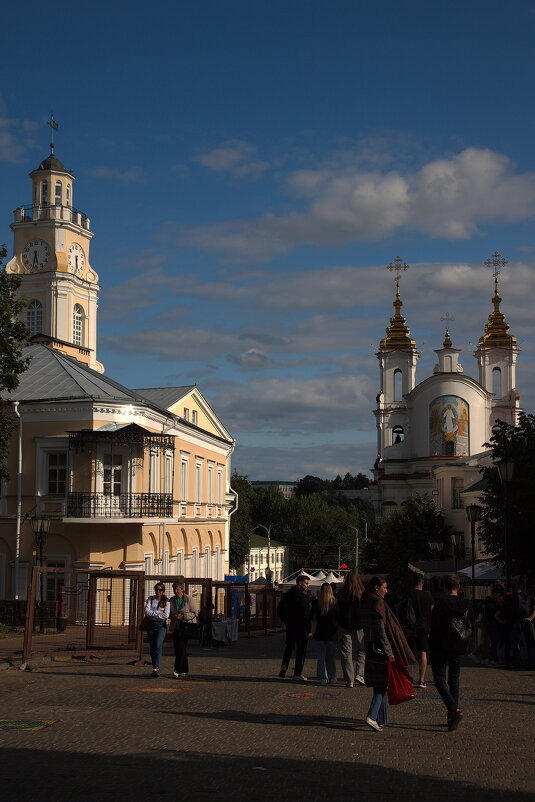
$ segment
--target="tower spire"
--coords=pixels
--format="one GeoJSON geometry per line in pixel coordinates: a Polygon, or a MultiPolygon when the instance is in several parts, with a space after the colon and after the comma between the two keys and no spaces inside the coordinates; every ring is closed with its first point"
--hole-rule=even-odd
{"type": "Polygon", "coordinates": [[[380,348],[385,349],[393,350],[400,349],[416,349],[416,342],[410,338],[410,331],[406,324],[406,319],[401,313],[401,308],[403,304],[400,295],[400,285],[401,271],[405,271],[411,267],[398,256],[387,267],[388,270],[395,273],[396,296],[393,302],[395,313],[390,319],[390,323],[386,330],[387,336],[380,341],[380,348]]]}
{"type": "Polygon", "coordinates": [[[54,133],[58,130],[59,126],[57,122],[55,121],[54,116],[52,111],[51,116],[47,124],[51,127],[51,141],[50,146],[51,150],[51,154],[54,154],[54,133]]]}
{"type": "Polygon", "coordinates": [[[499,289],[498,278],[503,267],[508,264],[508,260],[503,258],[497,251],[483,263],[493,270],[494,284],[494,294],[491,300],[493,304],[493,312],[489,315],[488,320],[484,327],[484,334],[479,338],[478,347],[485,347],[516,346],[516,338],[509,333],[509,325],[506,321],[505,316],[501,311],[500,306],[502,299],[499,294],[499,289]]]}

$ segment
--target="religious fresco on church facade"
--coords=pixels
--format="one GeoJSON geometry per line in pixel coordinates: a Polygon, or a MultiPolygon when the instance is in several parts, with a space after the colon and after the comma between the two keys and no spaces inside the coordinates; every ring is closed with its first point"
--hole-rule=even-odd
{"type": "Polygon", "coordinates": [[[430,451],[432,455],[467,456],[469,452],[469,406],[465,400],[459,397],[451,395],[445,395],[431,401],[429,413],[430,435],[430,451]]]}

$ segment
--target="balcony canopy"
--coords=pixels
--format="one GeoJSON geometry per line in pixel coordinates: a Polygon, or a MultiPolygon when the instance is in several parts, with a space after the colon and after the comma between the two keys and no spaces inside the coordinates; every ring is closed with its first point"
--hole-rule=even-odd
{"type": "Polygon", "coordinates": [[[120,446],[125,445],[138,445],[161,451],[174,451],[175,445],[175,437],[169,435],[154,433],[134,423],[130,424],[116,424],[112,423],[95,430],[86,429],[68,432],[69,436],[69,447],[77,451],[85,449],[96,444],[107,444],[120,446]]]}

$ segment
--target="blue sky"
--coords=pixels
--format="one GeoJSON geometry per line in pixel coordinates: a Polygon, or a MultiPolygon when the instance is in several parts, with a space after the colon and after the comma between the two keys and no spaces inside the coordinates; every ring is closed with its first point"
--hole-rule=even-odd
{"type": "Polygon", "coordinates": [[[535,241],[534,64],[535,2],[468,2],[241,0],[142,3],[137,0],[75,4],[30,1],[5,8],[0,109],[1,219],[7,244],[12,210],[31,201],[28,174],[48,152],[50,111],[60,123],[55,152],[77,176],[74,201],[92,220],[91,262],[101,280],[98,355],[108,375],[132,387],[198,383],[238,441],[233,467],[257,480],[368,471],[377,453],[373,409],[379,385],[376,349],[392,311],[393,281],[385,266],[399,253],[412,267],[401,281],[404,312],[421,354],[417,377],[426,378],[434,363],[433,349],[442,344],[445,313],[456,317],[450,328],[466,372],[475,376],[473,349],[491,309],[492,276],[481,263],[497,249],[510,260],[502,275],[503,308],[522,349],[518,365],[518,386],[525,411],[534,411],[533,328],[535,241]]]}

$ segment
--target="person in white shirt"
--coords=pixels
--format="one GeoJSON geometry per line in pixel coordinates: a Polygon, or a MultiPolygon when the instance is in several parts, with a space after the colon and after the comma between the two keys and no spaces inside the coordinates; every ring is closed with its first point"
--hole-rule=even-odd
{"type": "Polygon", "coordinates": [[[163,644],[167,630],[167,620],[170,614],[170,603],[165,594],[165,586],[159,582],[154,587],[155,595],[148,598],[145,605],[144,614],[147,627],[147,634],[149,642],[152,665],[152,677],[155,678],[159,677],[159,670],[162,653],[163,644]]]}

